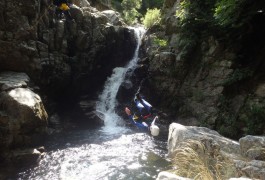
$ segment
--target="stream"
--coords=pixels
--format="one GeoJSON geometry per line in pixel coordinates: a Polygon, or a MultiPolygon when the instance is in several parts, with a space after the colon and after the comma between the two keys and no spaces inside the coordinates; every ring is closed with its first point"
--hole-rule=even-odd
{"type": "Polygon", "coordinates": [[[119,88],[125,77],[126,72],[131,71],[135,68],[138,58],[138,53],[144,29],[138,28],[134,29],[138,42],[134,56],[130,62],[124,67],[118,67],[114,69],[112,74],[105,83],[104,88],[98,99],[96,110],[104,115],[104,124],[103,128],[83,130],[85,129],[74,130],[55,135],[48,140],[46,144],[47,152],[41,160],[38,166],[32,168],[19,173],[18,179],[51,180],[61,179],[64,180],[82,180],[86,179],[91,180],[118,180],[122,179],[131,180],[140,179],[142,180],[155,179],[160,171],[168,169],[169,163],[166,159],[167,146],[165,137],[161,137],[153,138],[150,134],[139,132],[125,125],[125,123],[129,119],[123,119],[115,113],[115,108],[117,104],[116,97],[119,88]]]}

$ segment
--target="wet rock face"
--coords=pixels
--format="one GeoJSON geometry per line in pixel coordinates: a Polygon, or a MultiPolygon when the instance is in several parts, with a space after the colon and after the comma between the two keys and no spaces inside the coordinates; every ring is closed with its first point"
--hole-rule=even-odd
{"type": "MultiPolygon", "coordinates": [[[[247,36],[242,29],[238,31],[241,41],[234,41],[225,36],[230,32],[219,35],[207,28],[202,29],[203,34],[196,32],[193,38],[192,32],[197,30],[195,29],[182,27],[180,20],[176,15],[176,9],[179,8],[181,1],[177,0],[164,0],[162,23],[161,27],[152,27],[146,34],[143,44],[144,53],[141,58],[148,60],[147,81],[144,85],[146,90],[145,94],[150,95],[150,99],[154,100],[153,105],[161,108],[169,114],[178,118],[178,122],[187,125],[201,125],[216,129],[222,134],[228,137],[237,139],[244,134],[264,134],[265,121],[264,100],[264,72],[260,72],[264,67],[264,39],[255,37],[263,37],[259,29],[264,29],[264,26],[259,26],[254,17],[250,22],[251,26],[258,27],[255,32],[250,32],[247,36]],[[167,42],[164,44],[159,42],[167,42]],[[255,51],[251,51],[252,47],[255,51]],[[219,40],[222,38],[226,40],[219,40]]],[[[265,16],[259,16],[260,21],[265,16]]]]}
{"type": "Polygon", "coordinates": [[[38,95],[28,88],[29,78],[25,73],[5,72],[0,74],[0,115],[0,126],[1,130],[0,136],[1,142],[0,151],[4,152],[8,149],[16,147],[22,147],[31,145],[38,144],[43,137],[46,133],[47,124],[47,120],[48,116],[44,107],[41,99],[39,95],[38,95]]]}
{"type": "Polygon", "coordinates": [[[214,127],[218,112],[218,98],[223,92],[223,85],[226,80],[233,71],[231,68],[232,62],[233,54],[227,52],[223,53],[224,49],[222,47],[213,37],[209,37],[198,50],[197,54],[192,55],[191,59],[185,58],[186,54],[185,49],[177,49],[185,41],[177,34],[173,34],[170,36],[169,45],[162,48],[155,43],[155,39],[160,38],[160,39],[167,38],[159,33],[150,34],[145,40],[144,45],[147,51],[143,58],[149,59],[148,78],[148,89],[153,90],[150,94],[155,101],[154,105],[162,107],[170,113],[170,114],[177,115],[183,124],[190,124],[189,119],[194,117],[198,120],[192,125],[198,125],[202,121],[209,125],[209,127],[214,127]]]}
{"type": "Polygon", "coordinates": [[[1,10],[0,8],[1,15],[0,19],[1,23],[0,32],[0,65],[1,69],[20,71],[23,71],[32,74],[34,72],[40,72],[40,64],[36,64],[37,59],[35,59],[38,54],[35,41],[37,37],[36,31],[35,31],[33,26],[34,22],[33,21],[37,18],[38,6],[39,5],[37,1],[0,1],[1,10]]]}
{"type": "Polygon", "coordinates": [[[0,70],[9,70],[28,73],[31,79],[35,81],[49,93],[54,96],[63,89],[67,89],[72,95],[80,93],[79,89],[86,91],[90,90],[90,84],[93,84],[92,92],[102,85],[107,75],[110,74],[113,67],[122,66],[128,61],[133,54],[134,47],[136,43],[133,36],[133,31],[123,26],[115,26],[122,24],[118,16],[115,12],[105,12],[105,15],[90,6],[87,0],[72,1],[70,12],[73,20],[65,20],[65,18],[58,18],[55,14],[56,7],[49,1],[43,1],[39,0],[31,1],[14,1],[5,0],[1,1],[0,18],[1,23],[0,32],[0,70]]]}
{"type": "MultiPolygon", "coordinates": [[[[111,74],[114,67],[123,66],[128,62],[133,55],[136,44],[133,30],[125,27],[118,14],[113,11],[106,11],[102,13],[90,6],[89,2],[85,0],[73,0],[70,9],[72,20],[66,19],[63,13],[61,18],[55,14],[56,8],[50,0],[19,1],[13,0],[4,0],[0,2],[0,20],[1,24],[0,31],[0,72],[8,70],[19,72],[25,72],[34,83],[40,87],[40,91],[45,97],[45,103],[47,109],[51,111],[60,108],[65,112],[65,107],[74,109],[81,94],[89,94],[96,97],[96,93],[103,85],[107,77],[111,74]]],[[[5,99],[9,97],[7,90],[12,90],[12,94],[32,94],[27,89],[13,90],[15,87],[27,87],[28,80],[22,81],[18,79],[19,83],[14,82],[4,83],[3,87],[5,91],[2,95],[5,99]]],[[[102,125],[102,121],[93,111],[88,108],[79,108],[77,116],[92,119],[89,124],[98,125],[102,125]]],[[[4,124],[9,121],[8,116],[3,119],[4,124]]],[[[30,98],[37,99],[33,94],[30,98]]]]}

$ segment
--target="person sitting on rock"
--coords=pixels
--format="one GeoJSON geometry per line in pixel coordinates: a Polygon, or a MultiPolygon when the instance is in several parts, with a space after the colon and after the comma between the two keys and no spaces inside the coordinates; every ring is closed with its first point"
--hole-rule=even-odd
{"type": "Polygon", "coordinates": [[[64,15],[67,20],[72,20],[72,18],[69,10],[70,10],[69,6],[67,5],[69,4],[67,0],[53,0],[53,4],[57,6],[55,13],[58,18],[60,19],[62,18],[62,14],[64,14],[64,15]]]}

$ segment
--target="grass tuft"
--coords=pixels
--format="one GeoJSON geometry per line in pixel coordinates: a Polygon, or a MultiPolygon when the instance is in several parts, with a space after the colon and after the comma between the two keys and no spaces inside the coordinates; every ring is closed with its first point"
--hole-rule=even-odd
{"type": "Polygon", "coordinates": [[[180,176],[194,179],[205,180],[218,180],[227,179],[230,177],[235,177],[235,169],[233,165],[233,162],[221,155],[219,146],[212,146],[207,143],[207,149],[205,143],[195,140],[188,140],[185,142],[180,143],[176,150],[174,152],[173,165],[175,168],[174,173],[180,176]]]}

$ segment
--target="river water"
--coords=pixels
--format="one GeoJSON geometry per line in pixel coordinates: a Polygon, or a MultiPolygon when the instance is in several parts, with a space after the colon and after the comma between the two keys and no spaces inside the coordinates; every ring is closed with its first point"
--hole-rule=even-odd
{"type": "Polygon", "coordinates": [[[134,57],[125,67],[118,67],[113,70],[113,74],[108,78],[105,84],[104,89],[98,99],[96,110],[104,115],[104,125],[102,128],[89,130],[76,130],[61,134],[55,135],[48,141],[46,147],[48,151],[37,166],[19,173],[18,179],[55,180],[57,179],[68,180],[108,180],[120,180],[118,179],[131,180],[139,179],[143,180],[150,179],[155,179],[160,171],[167,169],[169,164],[166,158],[166,145],[165,138],[161,137],[155,138],[146,133],[142,133],[125,126],[125,120],[118,116],[115,112],[115,108],[117,104],[116,97],[119,88],[125,77],[126,72],[131,71],[135,68],[137,62],[139,49],[141,40],[144,30],[140,28],[134,29],[138,42],[134,57]]]}

